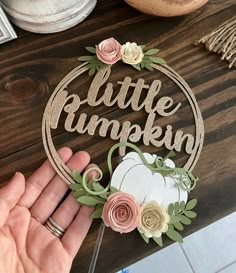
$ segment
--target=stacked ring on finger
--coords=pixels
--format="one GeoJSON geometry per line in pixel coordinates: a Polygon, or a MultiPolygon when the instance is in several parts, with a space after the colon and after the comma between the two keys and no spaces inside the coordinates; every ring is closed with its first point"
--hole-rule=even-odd
{"type": "Polygon", "coordinates": [[[59,238],[61,238],[65,232],[65,230],[60,226],[59,226],[50,216],[45,224],[45,227],[54,235],[59,238]]]}

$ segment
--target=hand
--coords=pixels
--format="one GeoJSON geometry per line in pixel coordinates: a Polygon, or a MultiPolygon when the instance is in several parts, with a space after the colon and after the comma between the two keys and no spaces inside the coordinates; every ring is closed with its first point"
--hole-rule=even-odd
{"type": "MultiPolygon", "coordinates": [[[[91,222],[90,216],[92,209],[86,206],[80,206],[71,194],[58,206],[68,189],[68,185],[56,174],[48,160],[36,172],[31,175],[26,182],[24,176],[20,173],[16,173],[8,185],[0,190],[0,268],[1,273],[69,273],[72,262],[84,239],[89,229],[91,222]],[[51,215],[53,220],[66,230],[62,238],[60,239],[51,233],[44,225],[47,220],[51,215]]],[[[63,148],[57,152],[70,169],[77,169],[80,173],[85,169],[89,162],[90,158],[86,152],[79,152],[72,156],[72,151],[68,148],[63,148]]],[[[87,168],[92,167],[91,163],[87,168]]]]}

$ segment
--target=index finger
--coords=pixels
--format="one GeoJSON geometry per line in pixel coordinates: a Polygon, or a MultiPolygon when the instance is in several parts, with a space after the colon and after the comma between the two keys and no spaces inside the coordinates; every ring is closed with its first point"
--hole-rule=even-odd
{"type": "MultiPolygon", "coordinates": [[[[25,191],[23,195],[19,201],[18,204],[27,208],[30,208],[34,203],[40,195],[44,189],[54,177],[56,174],[56,172],[49,161],[50,160],[46,160],[41,166],[41,167],[37,170],[27,179],[26,183],[26,187],[25,191]]],[[[60,149],[59,149],[58,153],[63,162],[65,163],[70,159],[72,155],[72,151],[70,148],[64,147],[60,149]]]]}

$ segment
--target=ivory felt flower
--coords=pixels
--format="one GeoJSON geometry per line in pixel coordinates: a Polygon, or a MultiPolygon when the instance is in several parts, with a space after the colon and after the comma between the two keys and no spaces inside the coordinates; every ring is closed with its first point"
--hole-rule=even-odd
{"type": "Polygon", "coordinates": [[[139,47],[136,43],[132,42],[133,43],[128,42],[127,43],[123,45],[121,51],[122,61],[125,63],[133,65],[136,64],[141,63],[144,56],[143,50],[142,49],[140,45],[139,47]]]}
{"type": "Polygon", "coordinates": [[[132,195],[122,192],[116,192],[108,197],[107,201],[104,206],[103,210],[102,215],[103,220],[106,226],[110,227],[115,231],[122,233],[127,233],[133,231],[139,225],[140,221],[140,207],[138,203],[136,203],[135,199],[132,195]]]}
{"type": "Polygon", "coordinates": [[[121,45],[118,41],[113,38],[109,38],[99,43],[96,47],[96,52],[97,58],[101,61],[106,64],[113,64],[120,60],[121,58],[121,45]]]}
{"type": "Polygon", "coordinates": [[[141,215],[140,224],[138,228],[139,232],[144,234],[145,236],[149,238],[154,237],[161,237],[162,233],[166,232],[168,229],[168,223],[170,219],[170,217],[167,212],[165,208],[154,201],[152,201],[152,202],[144,204],[141,208],[141,215]]]}

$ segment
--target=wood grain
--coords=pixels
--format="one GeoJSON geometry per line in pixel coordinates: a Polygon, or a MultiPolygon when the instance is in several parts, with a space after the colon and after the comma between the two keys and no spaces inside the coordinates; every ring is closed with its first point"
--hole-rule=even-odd
{"type": "MultiPolygon", "coordinates": [[[[233,16],[236,11],[235,0],[217,0],[211,1],[199,10],[185,17],[169,18],[152,17],[139,13],[120,0],[101,0],[89,18],[79,25],[64,32],[50,35],[41,35],[33,34],[17,29],[18,39],[7,44],[1,45],[0,58],[0,164],[1,168],[0,177],[1,185],[4,185],[16,170],[24,172],[27,176],[35,170],[46,158],[41,139],[41,124],[43,112],[48,99],[55,87],[64,76],[77,65],[77,56],[85,55],[84,47],[96,44],[103,39],[113,36],[121,42],[132,41],[152,47],[157,47],[161,49],[161,55],[191,86],[201,109],[205,126],[205,140],[202,153],[193,174],[200,176],[200,182],[191,195],[200,199],[197,208],[198,218],[184,232],[185,236],[211,223],[236,210],[236,155],[236,73],[235,69],[229,70],[226,62],[222,62],[217,54],[210,53],[203,47],[193,47],[193,42],[233,16]]],[[[108,273],[113,272],[159,249],[155,244],[146,245],[136,232],[126,235],[116,234],[107,228],[97,266],[96,272],[108,273]]],[[[53,134],[56,147],[69,146],[75,151],[82,149],[88,150],[92,155],[94,162],[105,168],[105,153],[113,143],[108,138],[92,137],[86,135],[68,134],[60,127],[53,134]]],[[[168,122],[181,129],[193,131],[193,123],[187,103],[171,84],[163,79],[165,94],[173,94],[173,98],[183,101],[183,109],[168,122]]],[[[81,250],[75,260],[71,272],[87,272],[95,241],[99,223],[95,222],[81,250]]],[[[115,106],[111,109],[100,106],[92,112],[110,119],[115,118],[121,120],[129,119],[138,123],[143,124],[141,113],[133,115],[128,111],[120,111],[115,106]]],[[[127,74],[135,78],[135,72],[126,68],[124,70],[117,68],[115,77],[121,79],[127,74]]],[[[144,72],[142,76],[149,80],[155,76],[144,72]]],[[[88,83],[84,77],[82,93],[87,92],[85,87],[88,83]]],[[[181,163],[186,157],[182,153],[178,159],[181,163]]],[[[165,125],[165,121],[160,121],[161,125],[165,125]]],[[[78,83],[71,90],[76,90],[78,83]]],[[[84,111],[92,111],[86,107],[84,111]]],[[[166,238],[166,244],[170,243],[166,238]]]]}

